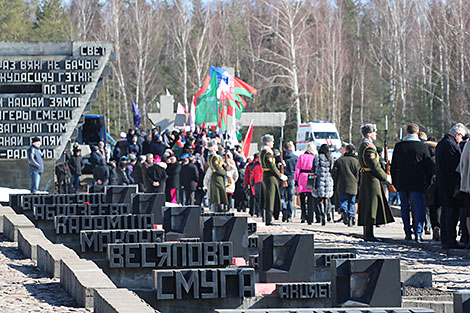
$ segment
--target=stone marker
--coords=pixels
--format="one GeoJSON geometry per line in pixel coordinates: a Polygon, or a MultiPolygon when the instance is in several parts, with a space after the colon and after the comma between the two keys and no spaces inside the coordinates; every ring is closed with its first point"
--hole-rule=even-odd
{"type": "Polygon", "coordinates": [[[312,282],[314,278],[313,238],[313,234],[275,234],[271,235],[265,234],[261,234],[258,241],[259,247],[259,280],[264,283],[275,282],[279,283],[284,282],[312,282]]]}
{"type": "Polygon", "coordinates": [[[81,230],[95,230],[118,229],[153,229],[154,221],[154,216],[150,214],[136,214],[134,215],[107,215],[85,216],[55,216],[55,222],[54,220],[56,234],[79,234],[81,230]]]}
{"type": "Polygon", "coordinates": [[[470,312],[470,290],[463,290],[455,292],[454,291],[453,298],[453,305],[454,313],[466,313],[470,312]]]}
{"type": "Polygon", "coordinates": [[[132,213],[129,204],[122,204],[106,203],[104,204],[41,204],[33,205],[33,215],[35,220],[39,220],[54,221],[54,217],[61,215],[65,216],[76,215],[123,215],[132,213]]]}
{"type": "Polygon", "coordinates": [[[41,269],[50,276],[56,278],[60,278],[60,261],[67,259],[79,259],[79,256],[71,249],[61,244],[55,244],[44,242],[46,243],[38,243],[37,248],[37,267],[41,269]]]}
{"type": "Polygon", "coordinates": [[[3,233],[4,226],[3,225],[4,220],[4,216],[10,214],[16,214],[16,212],[11,208],[13,207],[5,206],[0,205],[0,233],[3,233]]]}
{"type": "Polygon", "coordinates": [[[331,260],[331,274],[332,302],[333,306],[354,307],[366,305],[374,307],[401,307],[401,301],[400,263],[399,259],[349,259],[345,260],[331,260]]]}
{"type": "Polygon", "coordinates": [[[171,241],[176,241],[182,238],[202,238],[202,224],[200,220],[200,216],[201,206],[183,206],[181,207],[164,207],[164,214],[163,227],[165,231],[166,235],[166,240],[171,241]]]}
{"type": "Polygon", "coordinates": [[[107,185],[109,186],[105,186],[105,195],[106,203],[126,203],[130,205],[132,204],[132,194],[136,194],[138,190],[138,186],[136,185],[120,186],[111,185],[107,185]]]}
{"type": "Polygon", "coordinates": [[[203,241],[207,242],[228,241],[233,242],[233,255],[236,257],[242,257],[246,259],[248,256],[248,228],[247,217],[214,216],[210,216],[208,217],[201,217],[203,224],[203,241]]]}
{"type": "Polygon", "coordinates": [[[137,214],[153,214],[155,218],[155,224],[163,224],[163,208],[165,205],[165,193],[146,193],[144,194],[133,194],[131,199],[132,203],[132,213],[137,214]]]}
{"type": "Polygon", "coordinates": [[[309,283],[288,283],[276,284],[276,292],[278,296],[282,299],[308,299],[331,298],[331,287],[329,282],[311,282],[309,283]]]}

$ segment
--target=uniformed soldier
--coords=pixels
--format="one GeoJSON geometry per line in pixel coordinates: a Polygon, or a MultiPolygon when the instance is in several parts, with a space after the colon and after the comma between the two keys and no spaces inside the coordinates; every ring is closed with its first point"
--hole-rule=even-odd
{"type": "Polygon", "coordinates": [[[273,225],[272,220],[273,214],[276,220],[279,218],[279,214],[281,210],[281,200],[280,191],[278,183],[278,179],[283,181],[287,180],[287,175],[281,174],[277,168],[272,149],[274,144],[274,137],[268,134],[262,137],[262,143],[265,145],[260,153],[260,163],[263,169],[262,198],[262,208],[264,209],[265,217],[265,225],[273,225]]]}
{"type": "Polygon", "coordinates": [[[379,157],[377,150],[373,142],[377,136],[377,130],[375,124],[366,124],[361,127],[361,132],[364,138],[362,139],[358,154],[359,161],[362,168],[362,174],[360,186],[358,212],[358,225],[364,227],[364,241],[378,241],[373,232],[373,226],[395,222],[383,189],[382,181],[391,181],[390,176],[385,173],[380,164],[379,157]]]}
{"type": "Polygon", "coordinates": [[[211,205],[211,209],[216,212],[222,211],[221,205],[228,205],[228,201],[226,193],[225,184],[225,179],[227,175],[227,171],[226,166],[222,157],[217,154],[218,148],[217,142],[213,139],[207,143],[207,147],[210,152],[209,157],[209,166],[212,171],[210,183],[209,201],[211,205]]]}

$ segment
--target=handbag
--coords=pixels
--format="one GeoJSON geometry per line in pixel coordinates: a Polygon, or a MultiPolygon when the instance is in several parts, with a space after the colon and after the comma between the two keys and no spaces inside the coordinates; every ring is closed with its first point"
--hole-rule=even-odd
{"type": "Polygon", "coordinates": [[[315,190],[317,185],[318,176],[319,175],[315,174],[315,159],[314,159],[312,167],[312,172],[314,173],[308,174],[307,183],[307,184],[306,188],[311,190],[315,190]]]}

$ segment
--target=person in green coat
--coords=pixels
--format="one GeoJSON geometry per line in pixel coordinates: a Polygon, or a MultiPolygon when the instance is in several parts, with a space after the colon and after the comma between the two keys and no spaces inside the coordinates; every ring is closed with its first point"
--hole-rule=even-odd
{"type": "Polygon", "coordinates": [[[360,185],[358,209],[358,225],[364,227],[364,241],[378,241],[373,232],[374,225],[380,225],[395,222],[383,189],[382,181],[391,181],[390,175],[387,175],[380,165],[379,155],[373,142],[377,136],[377,130],[375,124],[366,124],[360,128],[363,136],[358,152],[359,161],[362,169],[362,173],[360,185]]]}
{"type": "Polygon", "coordinates": [[[212,171],[211,175],[209,191],[209,201],[211,205],[211,209],[216,212],[222,211],[222,205],[228,205],[228,201],[226,193],[225,184],[225,179],[227,175],[227,171],[225,163],[222,157],[217,154],[218,148],[217,142],[214,140],[212,140],[207,143],[207,147],[210,152],[208,160],[210,169],[212,171]]]}
{"type": "Polygon", "coordinates": [[[265,145],[260,153],[260,163],[263,169],[262,194],[262,204],[259,206],[264,209],[265,217],[265,225],[273,225],[272,220],[273,214],[276,220],[279,218],[279,214],[281,210],[281,198],[278,180],[287,181],[287,176],[280,173],[276,166],[276,164],[272,149],[274,144],[274,137],[269,134],[262,137],[262,143],[265,145]]]}

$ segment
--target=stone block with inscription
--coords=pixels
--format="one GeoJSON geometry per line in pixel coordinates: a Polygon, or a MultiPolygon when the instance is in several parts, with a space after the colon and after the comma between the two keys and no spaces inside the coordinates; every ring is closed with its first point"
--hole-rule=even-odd
{"type": "Polygon", "coordinates": [[[137,214],[153,214],[155,219],[155,224],[163,224],[163,208],[165,205],[165,193],[146,193],[144,194],[133,194],[131,199],[132,205],[132,213],[137,214]]]}
{"type": "Polygon", "coordinates": [[[107,203],[128,203],[130,206],[132,202],[132,195],[137,193],[138,187],[137,185],[122,186],[118,186],[108,185],[109,186],[105,186],[105,198],[107,203]]]}
{"type": "Polygon", "coordinates": [[[1,187],[29,189],[30,183],[27,173],[26,153],[33,137],[39,137],[41,141],[40,151],[44,161],[45,168],[41,180],[40,190],[46,189],[52,192],[54,185],[54,164],[69,144],[69,140],[74,132],[83,113],[89,108],[88,104],[101,86],[100,82],[106,73],[107,64],[114,56],[112,44],[107,42],[0,42],[0,172],[11,179],[0,181],[1,187]]]}
{"type": "Polygon", "coordinates": [[[208,217],[200,217],[203,221],[203,241],[231,241],[233,244],[233,250],[234,256],[246,258],[248,257],[248,230],[247,217],[239,217],[212,216],[208,217]]]}

